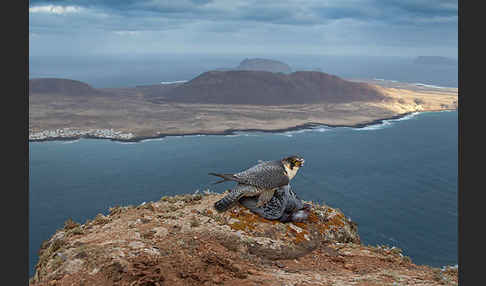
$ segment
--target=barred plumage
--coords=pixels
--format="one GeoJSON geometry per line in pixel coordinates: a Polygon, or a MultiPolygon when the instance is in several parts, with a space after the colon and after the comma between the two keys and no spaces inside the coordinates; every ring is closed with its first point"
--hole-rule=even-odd
{"type": "Polygon", "coordinates": [[[258,207],[257,204],[258,199],[255,197],[243,197],[239,199],[240,203],[254,213],[255,213],[266,219],[273,220],[279,220],[282,222],[286,222],[290,221],[297,222],[305,221],[308,217],[310,209],[310,205],[304,204],[291,188],[289,184],[278,189],[275,194],[267,204],[262,207],[258,207]]]}
{"type": "Polygon", "coordinates": [[[234,189],[230,191],[228,195],[227,195],[223,198],[215,203],[214,206],[216,210],[221,212],[226,210],[232,206],[235,203],[242,197],[247,196],[251,196],[258,195],[261,193],[260,192],[256,187],[248,185],[238,184],[234,189]]]}
{"type": "Polygon", "coordinates": [[[214,205],[215,209],[219,211],[223,211],[227,209],[242,197],[259,195],[258,199],[257,206],[262,206],[272,199],[275,191],[279,188],[288,185],[290,181],[304,161],[301,157],[293,156],[279,160],[262,162],[246,170],[233,174],[228,174],[208,173],[224,179],[215,183],[230,181],[234,181],[239,184],[226,196],[214,205]]]}

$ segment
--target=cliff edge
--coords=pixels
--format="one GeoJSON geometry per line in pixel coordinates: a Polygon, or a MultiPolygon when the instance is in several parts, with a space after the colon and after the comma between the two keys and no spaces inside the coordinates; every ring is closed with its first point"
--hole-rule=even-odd
{"type": "Polygon", "coordinates": [[[285,223],[267,220],[253,214],[247,209],[239,205],[223,213],[217,213],[213,208],[214,202],[222,198],[223,194],[208,193],[162,197],[158,202],[149,202],[138,206],[112,207],[107,215],[98,214],[94,219],[81,224],[68,219],[63,227],[41,246],[35,274],[30,280],[30,285],[457,285],[457,268],[445,268],[441,269],[415,265],[398,248],[382,246],[365,246],[361,244],[356,224],[344,215],[340,210],[310,202],[312,209],[307,223],[285,223]]]}

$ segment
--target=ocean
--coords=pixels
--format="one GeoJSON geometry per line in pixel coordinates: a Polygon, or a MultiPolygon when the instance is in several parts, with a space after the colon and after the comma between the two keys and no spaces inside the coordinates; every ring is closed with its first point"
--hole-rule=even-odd
{"type": "Polygon", "coordinates": [[[79,80],[89,84],[96,88],[117,87],[132,87],[138,85],[146,85],[185,80],[190,80],[202,73],[212,69],[236,67],[245,58],[261,57],[286,62],[294,71],[301,70],[316,70],[341,77],[345,79],[371,79],[376,78],[411,83],[420,83],[448,87],[458,87],[458,64],[450,65],[416,64],[412,57],[348,56],[310,55],[267,55],[263,54],[247,55],[220,55],[186,54],[182,55],[156,54],[146,55],[102,56],[71,57],[55,56],[49,57],[29,56],[29,77],[58,77],[79,80]]]}
{"type": "Polygon", "coordinates": [[[62,227],[68,218],[80,223],[93,218],[99,213],[108,214],[108,208],[118,205],[136,205],[146,202],[159,200],[162,196],[189,193],[206,190],[221,192],[231,187],[231,183],[211,185],[218,178],[207,175],[211,172],[236,172],[256,164],[258,160],[271,160],[298,153],[305,158],[305,165],[292,181],[293,188],[303,200],[318,202],[340,209],[358,225],[358,231],[364,245],[386,245],[398,247],[417,264],[424,264],[438,267],[457,264],[458,216],[457,208],[458,140],[458,111],[416,113],[397,120],[387,120],[380,124],[359,128],[321,126],[310,129],[278,133],[253,132],[228,135],[173,136],[134,143],[124,143],[107,140],[85,139],[70,141],[29,142],[29,275],[33,275],[40,245],[62,227]]]}

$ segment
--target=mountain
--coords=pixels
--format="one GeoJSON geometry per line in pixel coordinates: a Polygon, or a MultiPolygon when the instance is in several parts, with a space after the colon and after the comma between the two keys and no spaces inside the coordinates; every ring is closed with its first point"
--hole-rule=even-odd
{"type": "Polygon", "coordinates": [[[417,64],[422,64],[441,65],[453,65],[457,64],[457,61],[453,59],[445,57],[439,56],[420,56],[416,58],[415,57],[414,63],[417,64]]]}
{"type": "Polygon", "coordinates": [[[58,78],[35,78],[29,80],[29,95],[38,94],[61,94],[71,96],[76,96],[99,95],[101,92],[98,90],[83,82],[75,80],[58,78]]]}
{"type": "Polygon", "coordinates": [[[292,72],[291,67],[287,64],[280,61],[268,59],[259,58],[255,58],[251,59],[247,58],[240,62],[240,64],[236,67],[229,67],[231,68],[225,67],[213,69],[216,71],[232,71],[236,70],[257,71],[264,71],[278,73],[283,73],[288,74],[292,72]]]}
{"type": "Polygon", "coordinates": [[[257,58],[251,59],[246,58],[242,61],[236,69],[239,70],[265,71],[272,72],[291,73],[292,71],[289,65],[279,61],[274,60],[257,58]]]}
{"type": "Polygon", "coordinates": [[[163,100],[170,102],[228,104],[282,105],[289,104],[332,103],[343,103],[355,101],[380,101],[386,98],[379,90],[369,84],[346,81],[336,76],[314,71],[300,71],[289,74],[277,73],[262,71],[208,71],[189,81],[161,94],[163,100]]]}

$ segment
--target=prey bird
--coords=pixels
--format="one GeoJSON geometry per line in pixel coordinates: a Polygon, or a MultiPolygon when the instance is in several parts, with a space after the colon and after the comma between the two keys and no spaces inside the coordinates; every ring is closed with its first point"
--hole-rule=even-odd
{"type": "Polygon", "coordinates": [[[284,186],[289,184],[290,180],[296,175],[299,169],[304,163],[304,159],[298,156],[290,156],[280,160],[266,161],[260,163],[243,171],[233,174],[227,174],[209,173],[209,175],[217,176],[224,179],[214,183],[216,184],[228,181],[233,181],[237,182],[237,186],[229,192],[230,193],[214,204],[215,209],[221,212],[226,210],[243,197],[252,196],[258,196],[257,207],[264,206],[267,202],[271,200],[276,190],[284,186]]]}
{"type": "Polygon", "coordinates": [[[250,210],[252,212],[268,220],[278,220],[281,222],[302,222],[308,219],[312,207],[310,204],[304,203],[292,189],[290,183],[276,190],[274,195],[266,205],[262,207],[257,207],[256,204],[259,198],[253,197],[243,197],[239,199],[239,203],[250,210]]]}

